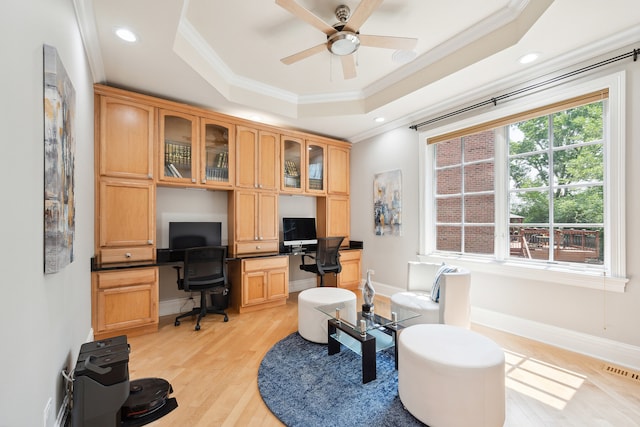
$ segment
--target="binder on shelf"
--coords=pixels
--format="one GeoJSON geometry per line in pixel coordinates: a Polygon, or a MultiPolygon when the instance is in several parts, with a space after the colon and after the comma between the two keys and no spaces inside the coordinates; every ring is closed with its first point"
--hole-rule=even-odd
{"type": "Polygon", "coordinates": [[[169,163],[168,166],[169,168],[172,172],[173,176],[178,178],[182,178],[182,176],[178,170],[174,165],[173,163],[169,163]]]}

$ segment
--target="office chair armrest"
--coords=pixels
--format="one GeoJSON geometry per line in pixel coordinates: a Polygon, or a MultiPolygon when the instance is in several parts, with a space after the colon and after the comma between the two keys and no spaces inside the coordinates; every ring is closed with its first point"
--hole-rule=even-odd
{"type": "Polygon", "coordinates": [[[301,257],[302,265],[308,265],[305,262],[305,257],[308,257],[314,260],[315,260],[315,256],[308,254],[302,254],[301,257]]]}

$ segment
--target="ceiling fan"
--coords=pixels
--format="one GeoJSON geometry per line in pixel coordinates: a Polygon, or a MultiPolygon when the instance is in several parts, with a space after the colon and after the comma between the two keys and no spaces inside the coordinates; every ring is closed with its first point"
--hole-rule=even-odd
{"type": "Polygon", "coordinates": [[[412,50],[417,43],[417,39],[400,37],[369,35],[360,34],[359,29],[383,0],[362,0],[352,14],[348,6],[342,4],[336,8],[335,13],[339,22],[331,26],[311,12],[298,4],[295,0],[275,0],[277,4],[304,21],[326,34],[327,38],[326,42],[309,48],[287,57],[280,59],[284,64],[289,65],[328,49],[330,53],[340,57],[342,65],[344,78],[349,79],[356,77],[355,60],[353,54],[362,46],[402,50],[412,50]]]}

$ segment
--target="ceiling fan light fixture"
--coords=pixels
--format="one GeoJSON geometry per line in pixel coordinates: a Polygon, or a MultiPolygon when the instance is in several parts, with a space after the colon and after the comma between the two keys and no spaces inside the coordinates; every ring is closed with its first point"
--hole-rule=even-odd
{"type": "Polygon", "coordinates": [[[359,47],[360,41],[356,33],[348,31],[340,31],[333,34],[328,37],[327,46],[328,50],[335,55],[342,56],[349,55],[355,52],[359,47]]]}

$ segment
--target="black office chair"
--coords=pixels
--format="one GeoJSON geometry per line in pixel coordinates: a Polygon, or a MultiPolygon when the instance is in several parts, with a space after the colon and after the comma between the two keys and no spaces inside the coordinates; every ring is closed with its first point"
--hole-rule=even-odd
{"type": "Polygon", "coordinates": [[[176,265],[178,288],[187,292],[200,292],[200,306],[193,308],[190,312],[184,313],[176,317],[174,325],[179,326],[181,318],[198,315],[195,331],[200,330],[200,320],[209,313],[224,315],[224,322],[228,322],[228,317],[224,309],[207,306],[207,297],[208,291],[217,288],[224,288],[221,292],[227,292],[227,287],[225,267],[225,263],[227,250],[226,247],[213,246],[190,248],[185,249],[184,258],[184,273],[181,279],[180,274],[181,267],[176,265]]]}
{"type": "Polygon", "coordinates": [[[324,287],[324,275],[327,273],[333,273],[336,275],[340,273],[342,268],[339,259],[340,256],[339,249],[344,237],[326,237],[324,238],[318,238],[317,249],[315,255],[303,254],[300,269],[306,271],[315,273],[320,276],[320,286],[324,287]],[[305,261],[305,256],[315,260],[314,263],[306,264],[305,261]]]}

